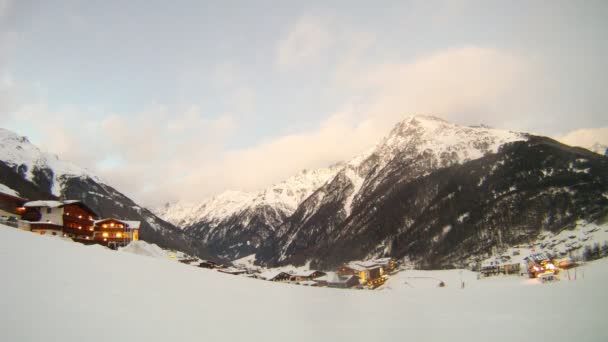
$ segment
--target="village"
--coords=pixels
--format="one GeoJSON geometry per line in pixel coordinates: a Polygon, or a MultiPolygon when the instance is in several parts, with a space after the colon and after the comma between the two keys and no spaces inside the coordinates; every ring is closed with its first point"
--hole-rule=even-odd
{"type": "MultiPolygon", "coordinates": [[[[98,244],[113,249],[128,247],[131,242],[142,243],[139,239],[140,222],[111,217],[103,218],[81,201],[75,200],[28,200],[8,191],[0,191],[0,223],[22,230],[38,234],[67,238],[83,244],[98,244]]],[[[204,260],[175,251],[170,251],[167,256],[184,264],[217,271],[225,274],[312,287],[326,287],[344,289],[377,289],[387,282],[390,276],[407,268],[398,260],[388,257],[348,262],[334,271],[311,270],[306,267],[302,268],[268,269],[257,266],[247,259],[224,264],[208,260],[204,260]]],[[[555,259],[544,253],[524,253],[526,249],[512,248],[511,252],[488,259],[472,268],[479,272],[477,279],[500,275],[515,275],[536,278],[543,282],[559,280],[558,275],[561,271],[576,267],[577,263],[570,258],[555,259]]],[[[437,278],[437,287],[444,287],[445,283],[437,278]]]]}

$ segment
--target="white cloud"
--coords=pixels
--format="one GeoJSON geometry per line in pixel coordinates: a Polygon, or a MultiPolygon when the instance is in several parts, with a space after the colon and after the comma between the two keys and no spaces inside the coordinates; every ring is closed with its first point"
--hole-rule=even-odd
{"type": "MultiPolygon", "coordinates": [[[[490,108],[501,101],[523,82],[522,78],[527,72],[527,65],[523,59],[491,49],[471,47],[443,51],[408,62],[366,66],[360,65],[359,58],[343,59],[352,65],[342,70],[338,83],[346,81],[355,90],[364,88],[369,96],[346,104],[338,111],[329,115],[316,129],[280,136],[243,149],[225,150],[223,144],[234,132],[237,123],[229,113],[211,118],[203,116],[201,107],[190,106],[178,111],[159,106],[153,107],[135,115],[101,114],[102,119],[94,119],[95,115],[78,110],[53,113],[41,106],[22,109],[17,113],[44,133],[44,145],[68,159],[95,170],[117,188],[152,206],[177,199],[200,200],[227,189],[257,190],[288,177],[301,169],[323,167],[335,162],[349,159],[371,147],[385,135],[395,123],[406,115],[416,113],[433,113],[448,118],[470,108],[490,108]],[[107,160],[118,160],[120,163],[103,163],[107,160]],[[80,130],[73,127],[74,121],[80,125],[80,130]]],[[[459,122],[475,121],[484,117],[466,117],[459,122]]],[[[248,99],[247,90],[242,97],[248,99]]]]}
{"type": "Polygon", "coordinates": [[[288,69],[299,66],[318,61],[332,44],[334,37],[325,20],[319,17],[311,16],[304,16],[299,19],[289,31],[285,37],[281,39],[278,45],[277,50],[276,64],[281,69],[288,69]]]}
{"type": "Polygon", "coordinates": [[[588,148],[597,143],[604,145],[608,145],[608,127],[602,127],[598,128],[588,128],[578,129],[570,132],[556,139],[563,143],[574,146],[588,148]]]}

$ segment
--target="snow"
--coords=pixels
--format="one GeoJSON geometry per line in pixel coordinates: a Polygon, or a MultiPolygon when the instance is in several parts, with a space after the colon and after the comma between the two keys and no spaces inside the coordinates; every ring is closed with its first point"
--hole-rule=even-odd
{"type": "Polygon", "coordinates": [[[406,341],[607,341],[608,335],[605,324],[608,313],[608,295],[604,289],[608,280],[608,259],[600,260],[579,268],[579,280],[543,284],[518,277],[497,277],[475,281],[465,273],[466,289],[460,289],[458,271],[440,271],[427,275],[448,282],[445,288],[414,281],[412,277],[425,275],[406,271],[400,279],[393,277],[382,291],[347,290],[290,285],[239,277],[173,262],[113,251],[99,246],[87,246],[0,226],[0,269],[4,270],[0,290],[0,340],[5,341],[205,341],[240,341],[244,340],[289,341],[406,341]],[[402,285],[404,281],[411,282],[412,286],[402,285]]]}
{"type": "Polygon", "coordinates": [[[53,178],[52,193],[59,197],[62,187],[62,177],[66,176],[71,177],[82,177],[87,176],[101,183],[101,180],[87,170],[65,161],[59,159],[56,155],[42,151],[37,147],[29,142],[27,138],[16,134],[6,129],[0,128],[0,156],[2,156],[2,160],[10,166],[15,167],[22,165],[26,166],[25,178],[30,181],[34,178],[32,172],[35,167],[44,168],[50,168],[54,173],[53,178]]]}
{"type": "Polygon", "coordinates": [[[169,257],[166,251],[155,244],[148,243],[139,239],[138,241],[134,241],[130,242],[127,246],[119,248],[119,251],[122,252],[146,256],[163,259],[167,259],[169,257]]]}
{"type": "Polygon", "coordinates": [[[5,185],[0,183],[0,193],[3,193],[11,196],[20,197],[20,194],[15,190],[5,185]]]}
{"type": "Polygon", "coordinates": [[[327,168],[323,168],[315,170],[304,170],[284,181],[257,192],[246,192],[229,190],[202,202],[179,201],[155,210],[155,213],[165,220],[183,228],[201,221],[220,221],[249,208],[254,208],[259,206],[268,205],[289,215],[293,213],[299,204],[309,196],[319,187],[336,175],[339,168],[338,164],[327,168]]]}
{"type": "Polygon", "coordinates": [[[351,194],[347,198],[344,205],[344,209],[347,217],[349,216],[352,210],[352,203],[355,197],[359,192],[364,182],[364,178],[358,175],[352,167],[345,168],[345,173],[346,177],[348,177],[351,182],[353,186],[353,190],[351,194]]]}
{"type": "Polygon", "coordinates": [[[49,200],[38,200],[36,201],[31,201],[24,204],[24,207],[45,207],[54,208],[59,207],[64,205],[64,203],[59,201],[49,200]]]}

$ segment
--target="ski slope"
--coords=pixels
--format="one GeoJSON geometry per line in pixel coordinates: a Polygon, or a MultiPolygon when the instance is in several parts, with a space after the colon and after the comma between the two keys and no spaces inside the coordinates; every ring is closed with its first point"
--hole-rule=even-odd
{"type": "MultiPolygon", "coordinates": [[[[229,275],[185,265],[174,261],[109,250],[99,246],[85,246],[57,238],[41,236],[0,225],[0,267],[2,274],[0,289],[0,341],[323,341],[608,341],[608,330],[605,323],[608,316],[608,259],[586,265],[577,281],[564,281],[542,285],[519,278],[485,279],[463,290],[449,282],[445,289],[434,286],[396,287],[380,291],[346,290],[308,287],[275,283],[229,275]]],[[[433,276],[443,277],[443,271],[434,271],[433,276]]],[[[450,280],[461,276],[450,272],[450,280]]]]}

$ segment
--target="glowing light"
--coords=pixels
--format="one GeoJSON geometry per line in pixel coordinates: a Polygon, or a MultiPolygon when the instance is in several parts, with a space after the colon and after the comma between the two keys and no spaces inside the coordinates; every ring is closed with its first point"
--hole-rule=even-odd
{"type": "MultiPolygon", "coordinates": [[[[102,236],[105,238],[106,238],[110,235],[106,232],[105,232],[101,234],[103,235],[102,236]]],[[[104,240],[105,242],[105,239],[104,240]]]]}
{"type": "Polygon", "coordinates": [[[113,227],[114,227],[114,223],[111,223],[110,226],[113,227]]]}
{"type": "Polygon", "coordinates": [[[78,229],[81,230],[82,230],[82,226],[79,226],[78,229]]]}
{"type": "Polygon", "coordinates": [[[82,217],[82,215],[79,215],[78,218],[81,219],[82,217]]]}
{"type": "Polygon", "coordinates": [[[117,233],[116,236],[117,238],[121,238],[122,236],[122,234],[121,233],[117,233]]]}

